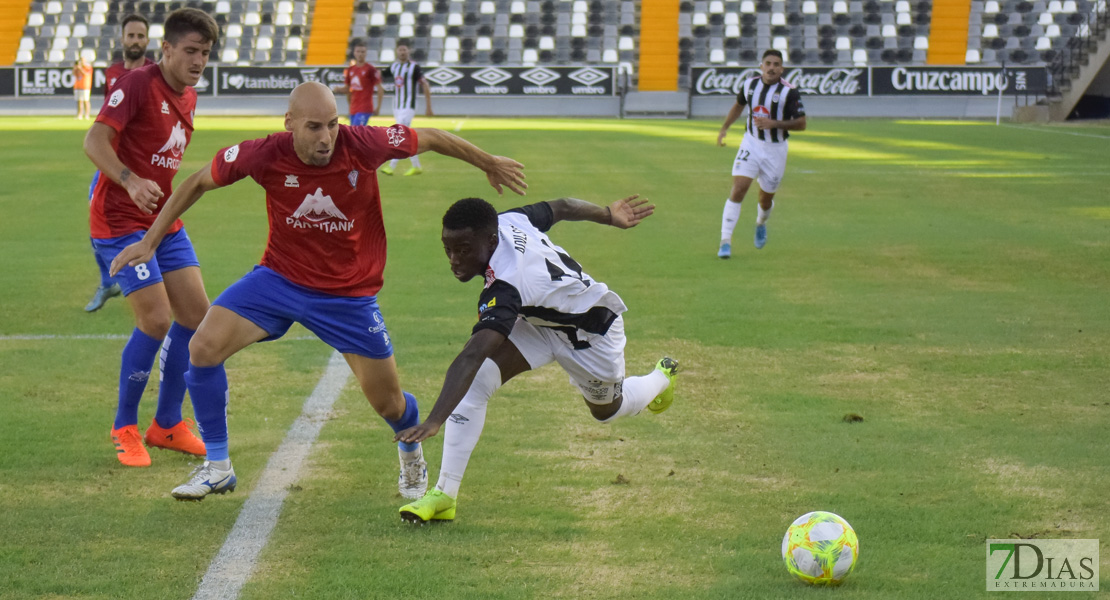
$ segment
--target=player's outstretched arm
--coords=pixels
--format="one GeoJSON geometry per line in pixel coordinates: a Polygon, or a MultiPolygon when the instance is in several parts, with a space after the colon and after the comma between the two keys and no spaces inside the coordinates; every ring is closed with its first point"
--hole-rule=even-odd
{"type": "Polygon", "coordinates": [[[554,200],[548,202],[552,209],[554,222],[565,220],[570,221],[590,221],[601,224],[626,229],[636,226],[644,219],[653,214],[655,206],[648,203],[647,199],[640,199],[638,194],[617,200],[606,206],[599,206],[584,200],[573,198],[562,198],[554,200]]]}
{"type": "Polygon", "coordinates": [[[168,230],[176,220],[206,192],[221,186],[212,179],[211,165],[207,165],[189,177],[173,192],[155,221],[145,234],[143,239],[124,248],[116,257],[110,266],[109,272],[113,277],[125,266],[134,266],[149,261],[168,230]]]}
{"type": "Polygon", "coordinates": [[[730,109],[720,130],[717,140],[718,146],[725,146],[724,140],[730,127],[741,115],[744,109],[744,107],[738,103],[734,103],[730,109]]]}
{"type": "Polygon", "coordinates": [[[394,441],[401,441],[411,443],[420,442],[437,434],[443,424],[462,400],[481,366],[507,338],[501,333],[492,329],[479,329],[470,339],[448,369],[443,386],[434,406],[422,424],[401,431],[396,434],[394,441]]]}
{"type": "Polygon", "coordinates": [[[420,128],[416,130],[418,137],[418,154],[427,151],[432,151],[467,162],[484,171],[491,185],[501,195],[503,185],[519,195],[524,195],[528,186],[524,181],[523,165],[507,157],[491,155],[465,140],[446,131],[432,128],[420,128]]]}
{"type": "Polygon", "coordinates": [[[106,176],[126,190],[133,201],[145,214],[152,214],[157,208],[157,204],[164,194],[157,183],[134,175],[130,169],[120,161],[112,145],[116,132],[112,127],[96,121],[90,128],[84,141],[85,153],[101,172],[102,176],[106,176]]]}

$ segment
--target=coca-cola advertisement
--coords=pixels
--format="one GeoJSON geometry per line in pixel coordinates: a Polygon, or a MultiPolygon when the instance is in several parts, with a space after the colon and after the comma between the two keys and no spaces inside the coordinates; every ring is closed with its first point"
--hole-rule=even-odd
{"type": "MultiPolygon", "coordinates": [[[[830,96],[868,96],[870,92],[868,70],[863,67],[813,67],[802,66],[784,69],[783,79],[796,86],[803,95],[830,96]]],[[[760,68],[726,67],[692,67],[691,72],[691,96],[737,95],[743,82],[753,77],[761,76],[760,68]]]]}

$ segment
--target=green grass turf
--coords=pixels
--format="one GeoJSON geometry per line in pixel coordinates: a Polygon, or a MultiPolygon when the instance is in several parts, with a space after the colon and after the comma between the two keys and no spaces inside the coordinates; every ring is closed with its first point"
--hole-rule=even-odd
{"type": "MultiPolygon", "coordinates": [[[[1110,393],[1110,217],[1107,126],[1001,126],[972,122],[814,119],[795,137],[765,250],[751,248],[754,202],[746,202],[729,262],[715,259],[721,212],[740,129],[729,134],[730,148],[713,147],[719,122],[421,119],[526,164],[530,202],[567,195],[602,202],[638,192],[657,204],[657,214],[631,232],[567,222],[553,229],[552,238],[627,301],[628,372],[645,373],[664,352],[683,362],[675,405],[669,412],[597,425],[561,372],[553,366],[519,378],[498,392],[463,486],[456,523],[416,528],[400,522],[392,437],[351,382],[337,403],[242,597],[379,598],[964,598],[985,595],[984,539],[1018,537],[1103,539],[1102,586],[1107,590],[1110,393]],[[855,525],[862,552],[857,571],[837,590],[810,589],[788,577],[779,557],[780,538],[793,518],[810,510],[833,510],[855,525]]],[[[197,504],[173,502],[167,492],[189,473],[190,460],[156,450],[149,470],[120,468],[108,440],[123,338],[12,339],[16,335],[127,335],[133,324],[119,298],[91,316],[80,310],[96,285],[84,201],[92,168],[80,150],[83,133],[72,119],[0,119],[0,252],[0,562],[0,598],[190,598],[263,469],[323,371],[331,350],[296,327],[285,341],[252,347],[229,360],[231,444],[241,489],[197,504]]],[[[404,383],[429,409],[447,366],[469,334],[480,284],[458,284],[449,274],[438,239],[441,213],[455,199],[478,194],[506,210],[521,200],[495,196],[479,173],[464,164],[428,155],[423,176],[381,178],[391,250],[381,301],[404,383]]],[[[249,269],[260,257],[266,235],[262,192],[250,181],[205,196],[185,217],[212,298],[249,269]]],[[[278,129],[280,119],[200,119],[181,174],[203,167],[219,148],[278,129]]],[[[441,437],[426,444],[433,483],[438,470],[441,437]]],[[[143,426],[153,415],[154,385],[140,408],[143,426]]]]}

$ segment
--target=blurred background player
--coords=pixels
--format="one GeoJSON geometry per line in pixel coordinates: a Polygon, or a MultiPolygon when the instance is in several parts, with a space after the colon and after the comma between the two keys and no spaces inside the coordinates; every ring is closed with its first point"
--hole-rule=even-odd
{"type": "MultiPolygon", "coordinates": [[[[85,152],[101,172],[90,209],[90,228],[96,252],[108,263],[126,246],[142,238],[172,191],[172,182],[191,138],[197,96],[193,87],[203,74],[212,46],[218,38],[218,28],[213,18],[198,9],[183,8],[169,14],[164,24],[161,62],[135,69],[118,80],[85,139],[85,152]]],[[[143,468],[151,463],[137,427],[138,407],[156,356],[161,348],[159,400],[155,416],[144,437],[147,445],[203,456],[205,447],[182,420],[189,341],[209,306],[195,252],[179,219],[170,224],[170,232],[150,259],[118,271],[118,281],[135,317],[136,326],[122,352],[117,411],[111,434],[121,464],[143,468]]]]}
{"type": "Polygon", "coordinates": [[[334,89],[337,92],[346,94],[348,101],[350,124],[354,126],[364,126],[368,124],[371,115],[379,115],[385,91],[381,84],[381,75],[377,68],[366,61],[367,47],[365,41],[356,38],[352,45],[353,62],[344,71],[344,85],[334,89]]]}
{"type": "MultiPolygon", "coordinates": [[[[121,27],[122,33],[122,60],[111,64],[105,72],[105,88],[104,99],[106,103],[118,79],[128,71],[154,63],[146,54],[149,24],[146,18],[138,14],[132,13],[124,17],[121,27]]],[[[121,286],[108,274],[108,265],[93,248],[93,253],[100,275],[100,282],[92,298],[85,307],[85,312],[93,312],[99,309],[111,298],[121,294],[121,286]]],[[[89,189],[88,198],[90,202],[100,174],[98,169],[94,174],[89,189]]]]}
{"type": "MultiPolygon", "coordinates": [[[[432,151],[463,160],[485,171],[488,180],[500,193],[502,184],[523,195],[522,165],[510,159],[492,156],[452,134],[434,129],[413,130],[398,124],[389,128],[340,126],[334,95],[324,85],[312,82],[299,85],[290,96],[284,132],[226,147],[210,163],[181,183],[143,239],[122,251],[113,264],[113,270],[148,260],[176,219],[205,193],[249,176],[265,188],[270,230],[260,265],[222,293],[215,301],[192,341],[187,384],[208,453],[206,461],[172,495],[179,500],[200,500],[211,493],[221,494],[235,489],[237,481],[229,456],[227,422],[228,384],[223,362],[250,344],[280,338],[297,321],[344,356],[372,407],[396,432],[419,424],[416,398],[401,389],[390,338],[375,298],[383,283],[387,243],[375,170],[388,158],[432,151]]],[[[412,499],[422,497],[427,487],[426,465],[419,442],[399,444],[401,496],[412,499]]]]}
{"type": "Polygon", "coordinates": [[[443,217],[442,241],[453,274],[462,283],[483,275],[485,285],[478,302],[478,320],[468,341],[447,371],[441,393],[424,423],[395,436],[400,441],[419,442],[435,434],[446,421],[441,470],[437,486],[420,499],[399,509],[403,519],[414,522],[454,519],[459,487],[468,462],[483,429],[488,401],[500,386],[516,375],[557,361],[579,390],[594,418],[606,424],[619,417],[637,415],[645,408],[657,414],[671,406],[678,363],[670,358],[662,358],[647,376],[625,377],[623,301],[603,283],[591,278],[571,256],[544,234],[558,221],[586,221],[628,229],[653,213],[655,207],[634,195],[602,207],[578,199],[563,198],[510,210],[499,215],[489,203],[473,197],[456,202],[443,217]]]}
{"type": "Polygon", "coordinates": [[[767,240],[766,223],[773,207],[773,198],[781,182],[786,167],[789,131],[803,131],[806,127],[806,117],[798,89],[782,79],[783,68],[781,51],[770,49],[763,54],[760,68],[762,75],[750,79],[743,83],[736,102],[727,115],[717,138],[718,145],[723,146],[728,129],[748,107],[748,117],[742,142],[734,160],[732,189],[724,207],[718,257],[728,259],[731,255],[731,239],[741,211],[741,204],[753,180],[758,179],[760,190],[754,242],[756,249],[763,248],[767,240]]]}
{"type": "Polygon", "coordinates": [[[93,68],[88,62],[83,55],[79,55],[72,70],[74,79],[74,94],[77,105],[76,119],[81,120],[86,120],[90,118],[90,104],[93,75],[93,68]]]}
{"type": "MultiPolygon", "coordinates": [[[[425,115],[429,117],[434,116],[432,108],[430,87],[423,75],[420,65],[410,60],[410,53],[407,45],[401,44],[395,48],[397,61],[382,71],[382,77],[392,77],[394,81],[394,97],[393,110],[394,122],[410,126],[415,115],[416,103],[416,87],[418,83],[423,91],[425,102],[425,115]]],[[[410,158],[412,166],[404,175],[409,176],[422,174],[422,170],[419,158],[415,155],[410,158]]],[[[399,161],[395,159],[381,171],[387,175],[392,175],[399,161]]]]}

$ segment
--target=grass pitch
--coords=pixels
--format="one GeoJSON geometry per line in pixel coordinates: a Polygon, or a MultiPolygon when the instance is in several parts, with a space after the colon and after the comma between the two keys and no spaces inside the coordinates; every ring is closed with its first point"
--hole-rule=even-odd
{"type": "MultiPolygon", "coordinates": [[[[963,598],[985,595],[984,541],[989,538],[1102,538],[1102,589],[1109,589],[1107,428],[1110,423],[1110,195],[1110,126],[1002,127],[973,122],[814,119],[809,130],[792,136],[789,162],[763,251],[751,247],[755,194],[746,202],[729,262],[714,257],[731,162],[742,133],[736,125],[725,149],[713,146],[719,122],[421,119],[417,124],[454,130],[485,149],[523,161],[531,188],[524,203],[569,195],[601,203],[636,192],[657,204],[657,215],[630,232],[562,222],[551,236],[627,302],[628,370],[638,375],[667,353],[683,363],[674,407],[664,414],[595,424],[561,371],[552,366],[513,381],[497,394],[462,489],[456,522],[418,528],[400,522],[392,435],[351,382],[337,403],[243,594],[242,598],[808,598],[963,598]],[[862,555],[856,572],[836,591],[809,588],[789,578],[779,556],[780,538],[793,518],[812,510],[834,511],[853,523],[862,555]]],[[[230,433],[240,491],[197,503],[175,503],[167,493],[189,473],[190,459],[155,450],[150,469],[122,469],[109,442],[120,351],[133,324],[119,298],[91,316],[81,310],[97,281],[88,245],[85,199],[92,168],[80,149],[84,131],[71,118],[0,120],[0,252],[0,598],[191,598],[265,465],[322,373],[331,350],[296,327],[284,341],[253,346],[230,360],[230,433]]],[[[431,155],[421,177],[381,177],[391,256],[380,301],[396,347],[403,383],[429,410],[447,366],[469,335],[479,289],[451,278],[439,242],[439,217],[452,200],[476,194],[507,210],[523,200],[495,197],[477,170],[431,155]]],[[[212,298],[256,264],[267,237],[262,191],[248,180],[205,196],[185,217],[212,298]]],[[[181,176],[206,164],[219,148],[279,129],[280,119],[200,119],[181,176]]],[[[441,437],[426,444],[433,483],[438,472],[441,437]]],[[[154,385],[140,408],[143,428],[153,416],[154,385]]]]}

